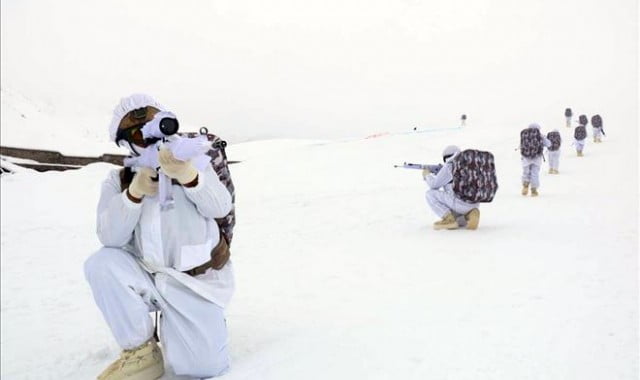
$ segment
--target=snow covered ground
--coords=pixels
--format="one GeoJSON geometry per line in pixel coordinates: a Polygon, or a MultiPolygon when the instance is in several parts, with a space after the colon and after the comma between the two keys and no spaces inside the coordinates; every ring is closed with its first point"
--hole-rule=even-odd
{"type": "MultiPolygon", "coordinates": [[[[205,125],[229,141],[228,158],[242,162],[230,167],[237,190],[237,223],[232,253],[239,286],[228,312],[233,364],[225,379],[590,379],[637,379],[639,375],[638,237],[638,2],[634,0],[543,0],[523,3],[509,0],[395,0],[299,2],[295,0],[186,2],[143,0],[83,1],[1,0],[0,139],[3,146],[57,150],[68,155],[98,156],[103,153],[123,153],[106,139],[110,113],[119,97],[146,91],[179,115],[183,132],[205,125]],[[435,218],[424,201],[425,186],[418,171],[392,168],[403,161],[438,163],[442,148],[452,143],[495,153],[500,187],[493,203],[482,206],[479,231],[433,231],[435,218]],[[521,197],[518,134],[528,123],[538,121],[545,131],[558,127],[564,140],[559,176],[543,173],[540,198],[521,197]],[[601,145],[588,142],[583,159],[576,157],[561,112],[571,106],[575,113],[602,114],[607,136],[601,145]],[[454,130],[461,113],[469,114],[468,127],[454,130]],[[410,133],[414,127],[429,129],[423,133],[410,133]]],[[[91,379],[103,369],[119,352],[92,298],[82,272],[83,261],[100,246],[95,234],[95,211],[101,182],[113,165],[94,164],[76,171],[37,173],[28,169],[0,177],[0,378],[5,379],[91,379]]]]}
{"type": "MultiPolygon", "coordinates": [[[[521,126],[472,126],[451,131],[397,135],[347,141],[271,140],[229,146],[228,157],[244,161],[231,167],[237,190],[237,224],[232,255],[237,272],[238,289],[228,313],[233,364],[225,379],[630,379],[638,378],[638,171],[635,127],[602,110],[609,137],[601,144],[588,143],[583,159],[576,157],[561,118],[555,126],[543,125],[545,131],[557,126],[565,138],[559,176],[542,173],[540,198],[521,197],[519,157],[515,150],[521,126]],[[495,155],[500,188],[494,202],[482,206],[480,228],[476,231],[433,231],[430,225],[436,220],[424,201],[425,186],[418,171],[392,168],[401,162],[438,162],[442,148],[450,143],[493,151],[495,155]]],[[[112,165],[94,164],[76,171],[37,173],[28,170],[1,177],[1,311],[2,379],[87,379],[97,375],[119,352],[93,300],[82,274],[83,260],[100,246],[95,234],[95,210],[101,182],[112,165]]]]}

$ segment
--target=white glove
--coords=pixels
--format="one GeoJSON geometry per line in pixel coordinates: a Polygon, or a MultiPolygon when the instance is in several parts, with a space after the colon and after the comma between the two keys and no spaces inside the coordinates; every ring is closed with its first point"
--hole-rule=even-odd
{"type": "Polygon", "coordinates": [[[198,176],[198,172],[192,164],[188,161],[183,161],[176,159],[170,150],[165,148],[161,148],[158,155],[158,161],[163,172],[169,177],[174,178],[181,184],[187,184],[193,181],[198,176]]]}
{"type": "Polygon", "coordinates": [[[131,183],[128,188],[128,191],[131,196],[140,200],[143,196],[147,195],[151,196],[157,193],[158,189],[158,182],[151,179],[157,177],[157,172],[153,169],[147,167],[143,167],[138,170],[135,175],[131,183]]]}

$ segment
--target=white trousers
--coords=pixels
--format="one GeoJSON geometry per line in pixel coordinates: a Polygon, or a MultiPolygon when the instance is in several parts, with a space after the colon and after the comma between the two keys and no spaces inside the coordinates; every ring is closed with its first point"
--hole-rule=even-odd
{"type": "Polygon", "coordinates": [[[143,270],[131,254],[123,250],[115,248],[102,248],[87,259],[84,266],[86,278],[90,285],[96,302],[119,345],[124,349],[130,349],[138,346],[152,338],[154,327],[150,312],[160,310],[162,314],[160,325],[160,337],[165,359],[177,375],[183,375],[197,377],[211,377],[223,374],[229,368],[228,337],[223,308],[206,300],[181,284],[170,276],[160,273],[153,276],[143,270]]]}
{"type": "Polygon", "coordinates": [[[548,151],[549,167],[553,169],[558,170],[559,165],[560,151],[561,150],[558,150],[554,151],[548,151]]]}
{"type": "Polygon", "coordinates": [[[532,162],[529,160],[523,160],[523,169],[522,182],[530,184],[532,188],[538,188],[540,184],[539,179],[539,174],[541,167],[539,162],[532,162]]]}
{"type": "Polygon", "coordinates": [[[584,148],[586,140],[587,139],[582,139],[584,140],[574,140],[574,144],[576,148],[576,150],[582,152],[584,148]]]}
{"type": "Polygon", "coordinates": [[[427,202],[433,211],[441,218],[451,211],[458,221],[459,226],[460,225],[464,224],[463,218],[458,218],[462,215],[465,215],[473,209],[478,207],[478,204],[471,204],[463,201],[455,197],[455,195],[448,192],[433,189],[429,189],[425,195],[427,202]]]}
{"type": "Polygon", "coordinates": [[[593,130],[593,134],[594,138],[601,138],[602,136],[602,129],[600,128],[592,128],[593,130]]]}

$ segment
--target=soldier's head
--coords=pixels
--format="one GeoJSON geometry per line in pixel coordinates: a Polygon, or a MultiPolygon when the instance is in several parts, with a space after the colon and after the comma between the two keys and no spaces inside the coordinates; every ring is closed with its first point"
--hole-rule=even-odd
{"type": "Polygon", "coordinates": [[[165,111],[164,107],[161,105],[150,96],[145,94],[134,94],[121,99],[113,112],[113,116],[109,128],[110,139],[120,146],[125,147],[133,153],[139,151],[136,147],[140,148],[144,148],[146,144],[142,135],[141,129],[144,124],[153,119],[155,115],[159,112],[165,111]]]}
{"type": "Polygon", "coordinates": [[[445,162],[446,162],[453,158],[456,154],[460,152],[460,148],[454,145],[450,145],[445,148],[442,153],[444,163],[445,162]]]}
{"type": "Polygon", "coordinates": [[[579,116],[579,124],[583,126],[586,126],[588,124],[588,120],[587,116],[583,114],[579,116]]]}

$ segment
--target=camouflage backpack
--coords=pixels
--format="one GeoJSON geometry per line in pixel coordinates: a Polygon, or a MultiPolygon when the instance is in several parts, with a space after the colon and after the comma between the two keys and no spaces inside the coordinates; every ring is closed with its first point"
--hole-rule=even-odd
{"type": "Polygon", "coordinates": [[[547,133],[547,138],[549,139],[551,143],[551,147],[548,149],[551,151],[556,151],[560,148],[561,144],[561,136],[559,132],[554,131],[547,133]]]}
{"type": "Polygon", "coordinates": [[[602,128],[602,120],[601,116],[597,114],[598,115],[594,115],[591,119],[591,123],[594,128],[602,128]]]}
{"type": "Polygon", "coordinates": [[[579,124],[582,125],[586,126],[588,123],[588,119],[586,115],[580,115],[579,118],[579,124]]]}
{"type": "Polygon", "coordinates": [[[583,125],[579,125],[581,126],[577,126],[574,131],[574,138],[577,140],[581,140],[585,139],[587,135],[586,131],[586,127],[583,125]]]}
{"type": "Polygon", "coordinates": [[[193,132],[179,133],[179,135],[191,138],[204,134],[211,143],[211,148],[206,153],[211,159],[211,163],[212,167],[218,176],[220,180],[227,188],[232,198],[232,206],[230,212],[224,217],[215,219],[219,227],[222,234],[225,238],[229,246],[232,240],[235,223],[235,189],[228,166],[228,162],[225,150],[227,143],[219,137],[210,133],[203,127],[199,133],[193,132]]]}
{"type": "Polygon", "coordinates": [[[542,136],[540,132],[537,128],[527,128],[522,130],[520,134],[520,151],[522,155],[527,158],[534,158],[542,154],[543,150],[543,143],[542,136]]]}
{"type": "Polygon", "coordinates": [[[453,165],[453,190],[457,197],[469,203],[488,202],[492,201],[498,188],[497,179],[495,169],[494,156],[489,152],[470,149],[463,151],[456,155],[452,161],[453,165]]]}

